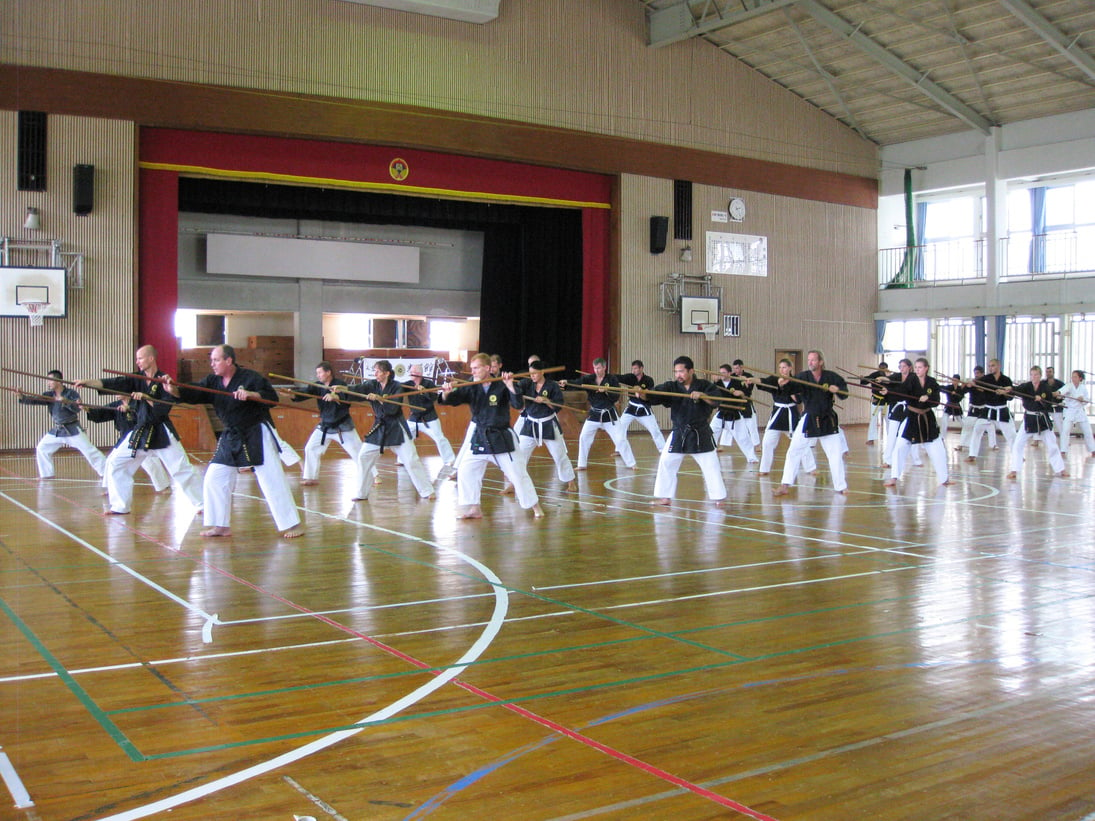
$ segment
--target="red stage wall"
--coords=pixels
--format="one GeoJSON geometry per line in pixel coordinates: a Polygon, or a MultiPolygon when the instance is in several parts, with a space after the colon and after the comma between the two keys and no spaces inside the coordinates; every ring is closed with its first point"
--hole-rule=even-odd
{"type": "Polygon", "coordinates": [[[583,308],[582,363],[605,354],[608,343],[610,198],[612,180],[608,176],[514,163],[370,145],[145,128],[140,135],[139,271],[138,276],[139,340],[158,348],[161,363],[170,369],[178,355],[173,323],[177,302],[178,175],[213,175],[236,179],[349,187],[375,191],[514,203],[580,207],[583,212],[583,308]]]}

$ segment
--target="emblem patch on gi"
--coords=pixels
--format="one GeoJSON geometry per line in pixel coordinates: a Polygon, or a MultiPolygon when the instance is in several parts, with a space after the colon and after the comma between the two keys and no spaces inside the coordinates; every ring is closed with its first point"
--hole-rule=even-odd
{"type": "Polygon", "coordinates": [[[389,164],[389,172],[394,181],[404,181],[409,175],[409,166],[406,160],[397,157],[391,160],[389,164]]]}
{"type": "Polygon", "coordinates": [[[498,397],[492,393],[489,397],[489,404],[492,406],[496,406],[498,403],[498,397]]]}

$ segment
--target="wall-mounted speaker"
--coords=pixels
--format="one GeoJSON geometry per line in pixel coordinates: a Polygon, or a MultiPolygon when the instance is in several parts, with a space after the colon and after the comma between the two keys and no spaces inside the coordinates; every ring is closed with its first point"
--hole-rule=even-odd
{"type": "Polygon", "coordinates": [[[46,191],[47,154],[47,116],[46,112],[30,111],[18,111],[17,159],[17,188],[22,191],[46,191]]]}
{"type": "Polygon", "coordinates": [[[94,203],[94,166],[89,164],[76,164],[73,170],[73,212],[78,215],[86,215],[92,212],[94,203]]]}
{"type": "Polygon", "coordinates": [[[664,252],[666,248],[669,218],[665,216],[652,216],[650,219],[650,253],[655,254],[659,254],[664,252]]]}

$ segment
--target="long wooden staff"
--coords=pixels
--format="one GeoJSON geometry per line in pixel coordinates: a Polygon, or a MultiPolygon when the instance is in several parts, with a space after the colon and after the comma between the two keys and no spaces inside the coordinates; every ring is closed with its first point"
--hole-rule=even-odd
{"type": "MultiPolygon", "coordinates": [[[[6,372],[50,381],[58,381],[67,385],[76,385],[75,381],[61,379],[56,380],[52,377],[20,371],[5,367],[1,369],[6,372]]],[[[132,393],[123,391],[103,388],[91,388],[94,390],[111,395],[131,397],[132,393]]],[[[145,401],[163,404],[175,404],[167,401],[146,396],[145,401]]],[[[87,407],[98,407],[100,406],[84,405],[87,407]]],[[[124,374],[127,375],[135,375],[133,374],[124,374]]]]}
{"type": "MultiPolygon", "coordinates": [[[[394,397],[405,396],[408,394],[402,393],[397,394],[383,395],[377,394],[380,402],[397,405],[408,409],[415,410],[415,407],[405,402],[396,401],[394,397]]],[[[330,386],[335,393],[354,397],[364,399],[369,401],[369,395],[348,390],[345,386],[330,386]],[[336,388],[342,388],[342,390],[333,390],[336,388]]],[[[281,374],[269,373],[268,376],[278,379],[291,381],[306,384],[318,384],[313,381],[303,380],[281,374]]],[[[318,398],[311,394],[298,394],[312,398],[318,398]]]]}
{"type": "Polygon", "coordinates": [[[536,396],[529,396],[521,393],[522,399],[526,402],[534,402],[540,404],[545,404],[553,408],[567,410],[573,413],[578,414],[584,413],[583,411],[566,405],[557,403],[547,399],[536,396]],[[537,400],[543,400],[538,402],[537,400]]]}
{"type": "MultiPolygon", "coordinates": [[[[441,390],[441,384],[431,388],[424,388],[388,395],[387,399],[393,399],[437,391],[441,390]]],[[[281,376],[274,374],[270,374],[270,376],[308,384],[317,384],[306,380],[301,380],[286,376],[281,376]]],[[[351,376],[358,380],[361,375],[350,372],[341,371],[339,375],[346,376],[351,376]]],[[[343,391],[352,395],[359,396],[361,395],[348,391],[343,391]]],[[[413,406],[406,405],[408,408],[413,406]]]]}
{"type": "MultiPolygon", "coordinates": [[[[817,389],[828,391],[830,385],[823,383],[817,383],[799,379],[795,377],[785,376],[773,373],[757,368],[750,366],[746,366],[747,370],[762,374],[768,376],[773,376],[817,389]]],[[[856,398],[866,401],[871,401],[870,397],[854,394],[849,391],[846,396],[856,398]]],[[[858,387],[867,388],[867,386],[861,386],[853,383],[847,387],[858,387]]]]}
{"type": "MultiPolygon", "coordinates": [[[[736,397],[722,397],[706,394],[704,394],[703,399],[712,402],[745,405],[747,401],[736,397]]],[[[635,391],[642,390],[643,395],[662,396],[680,398],[690,398],[688,393],[684,393],[665,391],[634,389],[635,391]]]]}
{"type": "MultiPolygon", "coordinates": [[[[338,393],[335,388],[345,386],[324,385],[313,380],[306,380],[275,373],[268,373],[267,376],[280,380],[291,381],[296,383],[310,385],[319,385],[328,388],[328,392],[333,392],[338,393]]],[[[322,400],[322,397],[314,394],[304,392],[285,389],[280,389],[285,393],[295,396],[311,399],[318,399],[322,400]]]]}
{"type": "MultiPolygon", "coordinates": [[[[452,380],[456,387],[471,384],[484,384],[492,382],[503,381],[504,377],[499,376],[481,380],[452,380]]],[[[442,389],[444,385],[438,385],[433,388],[422,388],[398,394],[391,395],[395,397],[414,395],[442,389]]],[[[538,371],[542,374],[554,373],[565,369],[567,367],[560,365],[538,371]]],[[[531,377],[531,372],[512,373],[512,379],[519,379],[531,377]]]]}
{"type": "MultiPolygon", "coordinates": [[[[166,385],[170,383],[184,388],[217,395],[236,397],[234,392],[215,389],[191,383],[178,383],[166,378],[142,376],[140,378],[166,385]]],[[[280,402],[259,397],[259,398],[246,401],[252,401],[270,406],[276,406],[292,410],[311,413],[309,409],[292,405],[285,405],[280,402]]],[[[137,375],[103,368],[104,372],[117,375],[132,376],[137,375]]]]}
{"type": "Polygon", "coordinates": [[[63,397],[49,397],[40,393],[36,393],[8,386],[0,385],[0,389],[5,390],[27,397],[34,399],[38,402],[49,404],[50,403],[60,403],[66,405],[75,405],[83,409],[87,409],[116,410],[109,406],[94,404],[89,404],[76,400],[67,399],[63,397]]]}
{"type": "MultiPolygon", "coordinates": [[[[855,386],[874,391],[885,392],[885,395],[891,395],[906,400],[920,402],[920,397],[902,393],[895,390],[888,385],[876,384],[881,380],[868,380],[875,384],[873,386],[857,385],[855,386]]],[[[934,405],[944,406],[948,403],[943,400],[928,400],[927,404],[934,405]]],[[[943,391],[943,386],[939,385],[940,391],[943,391]]],[[[856,376],[848,371],[844,371],[851,375],[856,376]]]]}

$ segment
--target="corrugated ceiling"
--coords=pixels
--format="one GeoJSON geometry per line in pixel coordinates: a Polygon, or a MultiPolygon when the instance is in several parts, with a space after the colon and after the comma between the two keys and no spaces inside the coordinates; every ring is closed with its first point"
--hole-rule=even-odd
{"type": "Polygon", "coordinates": [[[986,132],[989,127],[1095,107],[1095,0],[635,0],[647,9],[650,47],[699,36],[881,145],[971,130],[986,132]]]}

